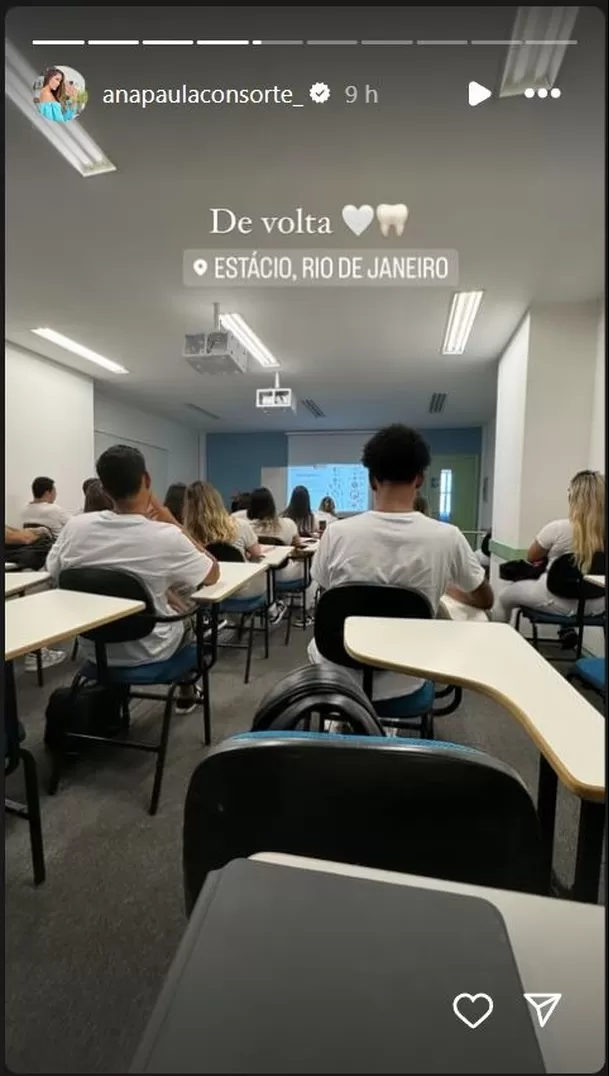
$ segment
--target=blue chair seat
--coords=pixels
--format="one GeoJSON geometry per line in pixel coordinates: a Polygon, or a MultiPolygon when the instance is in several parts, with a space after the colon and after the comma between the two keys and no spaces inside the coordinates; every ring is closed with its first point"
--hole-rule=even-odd
{"type": "Polygon", "coordinates": [[[581,679],[603,694],[605,694],[606,674],[606,662],[604,658],[585,658],[577,661],[575,665],[575,672],[581,679]]]}
{"type": "Polygon", "coordinates": [[[305,578],[304,576],[298,579],[288,580],[283,581],[277,580],[275,584],[275,591],[285,593],[302,590],[305,582],[305,578]]]}
{"type": "Polygon", "coordinates": [[[435,686],[433,682],[426,681],[421,688],[405,696],[380,700],[373,700],[375,711],[380,718],[414,718],[423,716],[431,711],[435,696],[435,686]]]}
{"type": "MultiPolygon", "coordinates": [[[[135,666],[109,667],[107,681],[118,684],[142,685],[169,684],[174,683],[190,673],[197,667],[197,648],[194,643],[180,649],[167,660],[135,666]]],[[[87,661],[80,671],[80,675],[89,680],[97,680],[97,667],[95,662],[87,661]]]]}
{"type": "Polygon", "coordinates": [[[240,598],[228,599],[221,604],[220,611],[223,613],[248,613],[263,608],[266,604],[267,600],[266,593],[249,598],[240,598]]]}
{"type": "Polygon", "coordinates": [[[316,731],[282,730],[264,730],[233,734],[229,739],[230,741],[245,740],[307,739],[325,742],[330,734],[335,740],[343,740],[352,745],[360,743],[364,746],[372,746],[376,744],[416,751],[421,748],[430,747],[436,750],[446,750],[459,751],[474,756],[480,755],[486,757],[484,752],[470,746],[452,742],[420,739],[407,739],[389,738],[385,736],[368,736],[356,734],[330,733],[323,733],[316,731]]]}
{"type": "MultiPolygon", "coordinates": [[[[521,612],[526,618],[537,623],[564,626],[572,626],[577,627],[579,623],[575,612],[567,614],[553,613],[525,606],[521,606],[521,612]]],[[[589,614],[585,614],[583,618],[583,624],[590,627],[597,626],[602,627],[605,621],[605,612],[595,615],[589,614]]]]}

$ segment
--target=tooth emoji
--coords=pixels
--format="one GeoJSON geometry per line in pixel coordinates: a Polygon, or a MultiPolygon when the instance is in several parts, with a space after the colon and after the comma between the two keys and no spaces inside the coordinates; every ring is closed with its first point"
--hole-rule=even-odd
{"type": "Polygon", "coordinates": [[[383,237],[387,238],[390,232],[392,225],[398,237],[403,235],[408,215],[408,208],[404,203],[398,204],[381,204],[377,206],[376,214],[383,237]]]}

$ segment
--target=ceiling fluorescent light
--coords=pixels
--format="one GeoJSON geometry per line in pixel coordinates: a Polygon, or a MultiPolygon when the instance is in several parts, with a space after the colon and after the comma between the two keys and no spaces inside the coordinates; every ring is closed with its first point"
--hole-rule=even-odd
{"type": "Polygon", "coordinates": [[[10,43],[6,41],[5,62],[5,94],[10,99],[32,124],[83,177],[87,177],[115,171],[117,167],[111,163],[100,148],[83,128],[79,119],[62,124],[44,119],[39,113],[33,101],[33,87],[38,73],[30,66],[10,43]]]}
{"type": "Polygon", "coordinates": [[[553,89],[572,35],[579,8],[572,7],[518,7],[511,37],[515,44],[509,46],[500,89],[499,97],[522,95],[526,89],[553,89]]]}
{"type": "Polygon", "coordinates": [[[110,372],[118,374],[126,374],[130,371],[117,363],[98,354],[87,347],[76,342],[50,328],[37,328],[30,331],[41,337],[58,346],[102,367],[110,372]]]}
{"type": "Polygon", "coordinates": [[[479,290],[470,292],[459,292],[454,295],[449,315],[442,348],[442,354],[457,355],[464,353],[484,292],[479,290]]]}
{"type": "Polygon", "coordinates": [[[219,318],[222,328],[233,334],[242,345],[260,365],[266,368],[279,367],[280,363],[260,340],[239,314],[220,314],[219,318]]]}

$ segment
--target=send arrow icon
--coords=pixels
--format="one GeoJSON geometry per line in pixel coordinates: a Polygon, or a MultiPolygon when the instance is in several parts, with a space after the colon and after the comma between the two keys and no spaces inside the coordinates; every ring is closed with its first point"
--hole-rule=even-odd
{"type": "Polygon", "coordinates": [[[540,1028],[544,1028],[550,1018],[555,1010],[562,997],[562,993],[524,993],[524,997],[534,1009],[540,1028]]]}
{"type": "Polygon", "coordinates": [[[470,81],[468,85],[468,104],[473,107],[478,105],[492,96],[492,92],[482,85],[475,81],[470,81]]]}

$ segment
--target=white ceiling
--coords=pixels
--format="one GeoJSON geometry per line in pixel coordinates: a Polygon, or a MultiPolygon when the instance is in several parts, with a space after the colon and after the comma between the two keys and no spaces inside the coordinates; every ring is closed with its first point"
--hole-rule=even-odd
{"type": "Polygon", "coordinates": [[[84,73],[90,93],[83,124],[118,168],[116,173],[83,180],[7,101],[7,337],[13,342],[97,377],[96,368],[31,335],[29,328],[47,325],[126,365],[129,377],[100,374],[113,390],[186,424],[210,430],[364,428],[399,419],[429,427],[482,423],[494,413],[496,360],[531,302],[591,301],[602,294],[604,259],[604,36],[600,11],[582,8],[559,80],[561,100],[493,99],[472,110],[466,103],[469,80],[497,88],[505,50],[496,47],[318,48],[77,48],[32,48],[31,37],[243,37],[508,38],[516,9],[241,9],[14,9],[8,14],[6,35],[37,68],[64,61],[84,73]],[[332,218],[335,236],[283,239],[285,247],[379,248],[379,234],[348,239],[339,219],[343,203],[404,202],[411,210],[403,242],[412,248],[457,248],[461,289],[484,287],[485,297],[465,357],[440,356],[451,289],[190,289],[181,284],[183,249],[233,247],[250,242],[209,237],[210,206],[226,206],[249,216],[290,214],[297,207],[332,218]],[[295,416],[267,416],[253,409],[255,388],[271,383],[268,374],[203,379],[181,357],[183,334],[211,328],[214,300],[241,313],[282,363],[282,380],[300,399],[313,398],[327,416],[318,421],[301,408],[295,416]],[[328,104],[303,108],[111,107],[100,102],[104,87],[291,85],[303,101],[310,81],[329,81],[333,92],[328,104]],[[343,85],[376,86],[381,103],[367,107],[342,103],[343,85]],[[428,415],[429,397],[436,391],[448,393],[443,416],[428,415]],[[198,420],[187,401],[218,415],[218,420],[198,420]]]}

